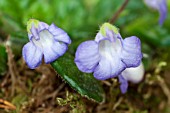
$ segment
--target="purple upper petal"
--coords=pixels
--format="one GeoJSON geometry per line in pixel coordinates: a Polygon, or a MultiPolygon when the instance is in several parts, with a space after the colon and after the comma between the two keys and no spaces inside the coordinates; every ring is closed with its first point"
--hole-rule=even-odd
{"type": "Polygon", "coordinates": [[[95,41],[99,43],[100,41],[108,39],[106,40],[109,40],[111,42],[116,42],[118,40],[122,40],[122,38],[120,34],[119,33],[117,34],[112,31],[113,30],[106,29],[106,36],[103,36],[100,32],[98,33],[97,34],[95,38],[95,41]]]}
{"type": "Polygon", "coordinates": [[[131,37],[125,38],[123,41],[123,45],[121,57],[122,61],[126,64],[127,68],[131,67],[135,67],[139,66],[140,63],[142,58],[141,46],[140,39],[136,38],[138,37],[132,36],[131,37]]]}
{"type": "Polygon", "coordinates": [[[31,31],[30,29],[32,36],[29,37],[33,37],[37,40],[39,40],[40,39],[38,29],[33,25],[32,24],[31,31]]]}
{"type": "Polygon", "coordinates": [[[49,28],[49,25],[43,22],[39,22],[37,27],[36,28],[34,24],[32,24],[31,30],[30,28],[31,33],[28,33],[29,40],[31,40],[33,37],[37,40],[39,40],[39,34],[41,31],[49,28]]]}
{"type": "Polygon", "coordinates": [[[89,73],[93,72],[96,66],[97,66],[100,59],[100,56],[98,52],[98,44],[94,41],[85,41],[87,42],[83,42],[82,45],[81,43],[77,49],[75,56],[75,62],[77,66],[79,69],[80,70],[83,72],[85,72],[89,73]]]}
{"type": "Polygon", "coordinates": [[[95,38],[95,41],[99,43],[100,41],[106,38],[107,37],[104,37],[100,32],[98,33],[97,34],[95,38]]]}
{"type": "Polygon", "coordinates": [[[54,25],[56,24],[51,24],[49,28],[49,30],[54,36],[54,37],[57,41],[61,41],[65,43],[70,44],[71,42],[70,38],[67,33],[63,30],[59,28],[56,26],[54,25]]]}
{"type": "Polygon", "coordinates": [[[25,45],[24,46],[22,50],[22,54],[24,59],[29,67],[29,68],[34,69],[41,64],[41,62],[43,54],[41,49],[35,46],[32,42],[29,42],[25,45]]]}
{"type": "Polygon", "coordinates": [[[41,31],[49,28],[49,25],[43,22],[39,22],[38,27],[38,31],[41,32],[41,31]]]}

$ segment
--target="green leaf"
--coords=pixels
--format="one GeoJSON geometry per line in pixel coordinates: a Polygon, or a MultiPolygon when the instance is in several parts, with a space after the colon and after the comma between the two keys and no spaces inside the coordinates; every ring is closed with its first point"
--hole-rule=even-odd
{"type": "Polygon", "coordinates": [[[6,50],[4,46],[0,44],[0,75],[2,75],[6,72],[7,68],[7,55],[6,50]]]}
{"type": "Polygon", "coordinates": [[[66,54],[55,61],[56,62],[51,63],[52,66],[55,70],[70,86],[81,94],[81,95],[93,100],[100,102],[104,101],[104,93],[103,89],[98,80],[95,79],[92,74],[88,74],[80,72],[74,62],[74,57],[68,53],[66,53],[66,54]]]}
{"type": "MultiPolygon", "coordinates": [[[[124,29],[123,34],[134,35],[138,37],[144,42],[145,42],[149,45],[153,47],[168,47],[170,46],[169,39],[170,35],[169,34],[168,29],[164,28],[165,27],[160,27],[159,24],[153,25],[153,24],[150,18],[146,17],[144,18],[140,18],[133,20],[134,21],[124,27],[124,29]],[[147,25],[144,24],[148,23],[147,24],[147,25]],[[145,25],[145,27],[142,26],[145,25]]],[[[152,20],[154,20],[153,18],[152,20]]],[[[126,37],[125,35],[124,37],[126,37]]]]}

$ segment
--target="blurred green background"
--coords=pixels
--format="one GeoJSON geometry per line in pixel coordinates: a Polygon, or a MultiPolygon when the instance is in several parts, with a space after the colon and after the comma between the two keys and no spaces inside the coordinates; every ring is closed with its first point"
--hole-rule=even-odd
{"type": "MultiPolygon", "coordinates": [[[[86,0],[19,0],[21,1],[15,0],[0,0],[0,24],[1,28],[6,34],[10,34],[14,32],[22,33],[26,31],[26,23],[30,18],[34,18],[45,22],[49,24],[54,23],[58,26],[67,31],[71,38],[74,39],[81,38],[94,37],[101,24],[108,21],[114,14],[120,6],[124,0],[109,0],[105,1],[101,0],[90,0],[92,1],[86,0]]],[[[121,28],[122,35],[125,36],[136,35],[138,36],[147,43],[157,47],[160,46],[169,46],[170,40],[168,32],[170,28],[170,16],[169,14],[162,28],[158,24],[159,15],[158,12],[151,9],[146,6],[143,2],[143,0],[131,0],[126,8],[121,14],[118,20],[114,23],[117,27],[121,28]]],[[[168,1],[168,5],[170,5],[170,1],[168,1]]]]}
{"type": "MultiPolygon", "coordinates": [[[[26,29],[26,24],[28,20],[32,18],[45,22],[49,24],[54,23],[59,27],[65,30],[69,35],[73,42],[71,46],[72,48],[70,52],[74,55],[76,48],[80,42],[91,39],[92,41],[99,29],[99,26],[103,24],[104,22],[108,22],[124,1],[125,0],[0,0],[0,75],[4,75],[7,69],[7,55],[5,52],[4,42],[7,38],[7,36],[11,35],[11,47],[13,50],[16,57],[20,58],[22,54],[21,51],[23,44],[27,43],[28,39],[26,29]]],[[[141,39],[142,43],[142,50],[145,55],[143,60],[147,72],[152,72],[159,63],[163,61],[169,64],[170,62],[170,12],[170,1],[167,0],[168,6],[168,15],[162,27],[158,24],[159,16],[158,12],[148,7],[144,4],[143,0],[130,0],[125,10],[121,13],[119,17],[114,24],[116,26],[120,29],[121,34],[123,38],[130,36],[135,35],[141,39]]],[[[166,69],[170,69],[168,64],[166,69]]],[[[170,86],[170,82],[166,83],[170,86]]],[[[169,72],[168,70],[168,75],[170,76],[169,72]]],[[[142,113],[146,113],[145,111],[142,113]]]]}
{"type": "MultiPolygon", "coordinates": [[[[17,54],[21,54],[20,48],[28,41],[26,29],[26,25],[27,21],[31,18],[37,19],[45,22],[49,24],[54,23],[59,27],[65,30],[69,35],[73,41],[72,47],[74,46],[72,53],[74,54],[76,48],[80,42],[90,39],[94,39],[95,36],[99,29],[99,26],[103,24],[104,22],[108,22],[124,1],[125,0],[109,0],[105,1],[101,0],[50,0],[0,0],[0,42],[4,41],[8,35],[11,35],[13,44],[14,44],[13,48],[17,54]]],[[[143,52],[149,55],[153,55],[158,50],[163,48],[169,51],[170,50],[166,49],[170,47],[170,17],[169,13],[162,27],[158,24],[159,16],[159,12],[149,8],[144,4],[143,0],[130,0],[129,3],[125,9],[120,15],[116,22],[115,21],[114,25],[121,29],[120,30],[121,34],[124,38],[129,36],[136,35],[141,39],[142,43],[143,52]]],[[[170,1],[168,1],[168,10],[170,10],[170,1]]]]}

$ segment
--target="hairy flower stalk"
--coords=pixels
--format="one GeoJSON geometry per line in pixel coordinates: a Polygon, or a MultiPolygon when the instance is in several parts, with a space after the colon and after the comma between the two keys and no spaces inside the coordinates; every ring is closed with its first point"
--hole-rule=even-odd
{"type": "Polygon", "coordinates": [[[160,25],[162,25],[167,16],[167,5],[166,0],[144,0],[144,1],[146,4],[147,5],[152,8],[158,10],[160,15],[159,22],[160,25]]]}
{"type": "Polygon", "coordinates": [[[91,73],[93,72],[93,74],[96,79],[103,80],[111,78],[118,76],[121,72],[127,68],[134,67],[136,67],[140,65],[142,57],[140,39],[135,36],[133,36],[123,39],[122,38],[117,28],[108,23],[104,23],[101,27],[95,38],[95,40],[86,41],[82,43],[81,43],[77,49],[75,56],[75,62],[77,66],[82,72],[91,73]]]}
{"type": "Polygon", "coordinates": [[[66,51],[68,47],[68,44],[72,43],[69,37],[65,31],[52,24],[50,26],[47,24],[34,19],[30,19],[27,24],[27,29],[28,35],[30,42],[29,42],[23,46],[22,53],[24,59],[29,67],[29,68],[33,69],[40,65],[42,61],[43,56],[44,58],[45,63],[50,63],[54,61],[59,57],[63,55],[66,51]]]}

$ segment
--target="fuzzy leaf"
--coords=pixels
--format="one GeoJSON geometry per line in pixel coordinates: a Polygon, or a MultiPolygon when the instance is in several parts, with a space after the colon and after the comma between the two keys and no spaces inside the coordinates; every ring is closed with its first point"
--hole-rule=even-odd
{"type": "Polygon", "coordinates": [[[100,102],[104,101],[104,93],[103,89],[98,80],[95,79],[92,74],[88,74],[80,72],[74,62],[74,57],[68,53],[66,53],[66,54],[55,61],[56,62],[51,63],[52,66],[55,70],[70,86],[77,91],[83,96],[87,97],[89,99],[96,100],[94,101],[100,102]]]}

